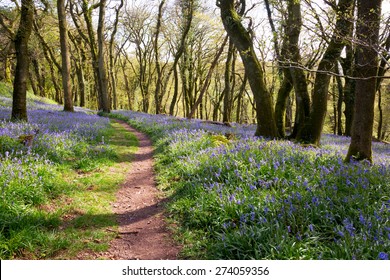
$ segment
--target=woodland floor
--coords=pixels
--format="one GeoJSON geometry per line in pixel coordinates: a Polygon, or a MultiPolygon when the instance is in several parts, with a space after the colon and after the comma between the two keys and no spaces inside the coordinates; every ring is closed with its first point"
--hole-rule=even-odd
{"type": "Polygon", "coordinates": [[[77,256],[81,259],[95,259],[130,260],[138,259],[143,260],[148,260],[177,259],[179,248],[171,238],[170,232],[167,228],[164,219],[164,204],[165,200],[156,187],[155,176],[153,169],[153,147],[151,142],[146,135],[134,129],[124,122],[118,121],[124,127],[135,135],[140,143],[137,152],[132,156],[131,168],[128,173],[125,181],[116,195],[116,200],[112,206],[119,225],[116,239],[112,240],[109,250],[98,254],[85,252],[77,256]]]}

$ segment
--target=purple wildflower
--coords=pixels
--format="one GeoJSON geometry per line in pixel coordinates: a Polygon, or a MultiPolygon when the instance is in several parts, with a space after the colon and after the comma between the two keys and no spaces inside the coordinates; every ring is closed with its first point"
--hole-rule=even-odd
{"type": "Polygon", "coordinates": [[[380,252],[378,256],[378,259],[381,260],[389,260],[389,256],[388,253],[382,252],[380,252]]]}

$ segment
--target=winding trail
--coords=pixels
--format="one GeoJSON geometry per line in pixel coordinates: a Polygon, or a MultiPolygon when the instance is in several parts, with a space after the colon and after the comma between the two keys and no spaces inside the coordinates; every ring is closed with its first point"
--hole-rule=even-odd
{"type": "Polygon", "coordinates": [[[124,128],[128,130],[136,136],[139,142],[139,147],[132,160],[131,169],[128,173],[126,180],[118,192],[116,202],[112,204],[113,210],[117,217],[119,225],[117,238],[111,242],[109,250],[101,254],[101,257],[110,259],[121,260],[129,260],[136,259],[147,260],[176,259],[179,252],[179,247],[175,245],[165,224],[164,219],[164,199],[161,199],[160,193],[156,187],[155,177],[153,167],[153,150],[152,143],[146,135],[132,128],[126,123],[122,121],[118,121],[124,128]]]}

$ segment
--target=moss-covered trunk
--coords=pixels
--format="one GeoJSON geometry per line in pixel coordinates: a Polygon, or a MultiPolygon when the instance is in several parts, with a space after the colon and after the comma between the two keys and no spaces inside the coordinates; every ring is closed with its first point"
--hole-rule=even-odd
{"type": "Polygon", "coordinates": [[[288,102],[288,98],[293,87],[293,81],[289,70],[288,69],[284,69],[283,74],[284,72],[284,75],[281,86],[278,92],[277,99],[275,107],[275,118],[278,131],[279,135],[284,138],[285,136],[285,127],[286,111],[288,102]]]}
{"type": "Polygon", "coordinates": [[[301,141],[318,145],[320,141],[327,109],[328,90],[331,76],[330,72],[334,72],[334,68],[346,43],[345,38],[350,32],[352,25],[353,7],[354,0],[340,0],[338,6],[335,8],[338,15],[335,28],[331,39],[322,59],[318,67],[318,71],[316,75],[312,105],[309,118],[306,119],[303,129],[297,134],[297,139],[301,141]]]}
{"type": "Polygon", "coordinates": [[[13,95],[12,114],[11,118],[14,122],[19,120],[28,121],[27,112],[27,106],[26,101],[27,87],[28,71],[29,67],[28,42],[33,28],[34,10],[34,0],[22,0],[21,13],[19,28],[17,32],[15,40],[16,62],[15,76],[13,86],[13,95]]]}
{"type": "Polygon", "coordinates": [[[357,39],[360,43],[357,47],[357,59],[356,72],[359,78],[356,82],[355,101],[354,117],[352,127],[352,133],[351,142],[346,159],[347,162],[353,158],[357,160],[365,160],[372,161],[372,141],[374,118],[374,108],[376,88],[376,79],[378,63],[378,55],[375,47],[378,43],[381,11],[381,0],[376,0],[368,1],[360,0],[358,3],[357,39]]]}
{"type": "Polygon", "coordinates": [[[255,99],[257,116],[257,129],[255,135],[260,136],[269,137],[273,138],[278,136],[275,120],[271,94],[266,88],[264,82],[263,71],[255,53],[252,39],[249,32],[243,27],[240,16],[235,9],[234,4],[234,0],[217,1],[218,6],[220,7],[222,20],[224,27],[236,48],[239,52],[244,65],[246,75],[247,75],[250,86],[255,99]]]}
{"type": "Polygon", "coordinates": [[[99,13],[97,34],[98,42],[98,61],[97,59],[98,67],[98,72],[99,94],[100,106],[99,106],[102,111],[106,113],[110,113],[110,100],[108,90],[108,80],[106,68],[105,55],[105,38],[104,34],[105,30],[105,14],[107,2],[106,0],[101,0],[99,7],[99,13]]]}

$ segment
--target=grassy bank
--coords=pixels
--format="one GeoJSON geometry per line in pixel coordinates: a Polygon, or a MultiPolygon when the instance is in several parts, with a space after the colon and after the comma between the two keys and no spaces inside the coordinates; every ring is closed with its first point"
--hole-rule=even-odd
{"type": "Polygon", "coordinates": [[[9,98],[3,95],[0,111],[0,259],[69,259],[76,258],[84,252],[91,253],[108,249],[108,243],[114,236],[113,231],[106,231],[110,227],[115,228],[117,224],[109,203],[115,200],[115,194],[129,167],[130,154],[138,148],[136,138],[116,123],[112,123],[108,118],[102,118],[82,110],[75,113],[64,113],[59,105],[48,105],[39,101],[29,100],[29,123],[12,123],[8,121],[10,115],[9,98]]]}

